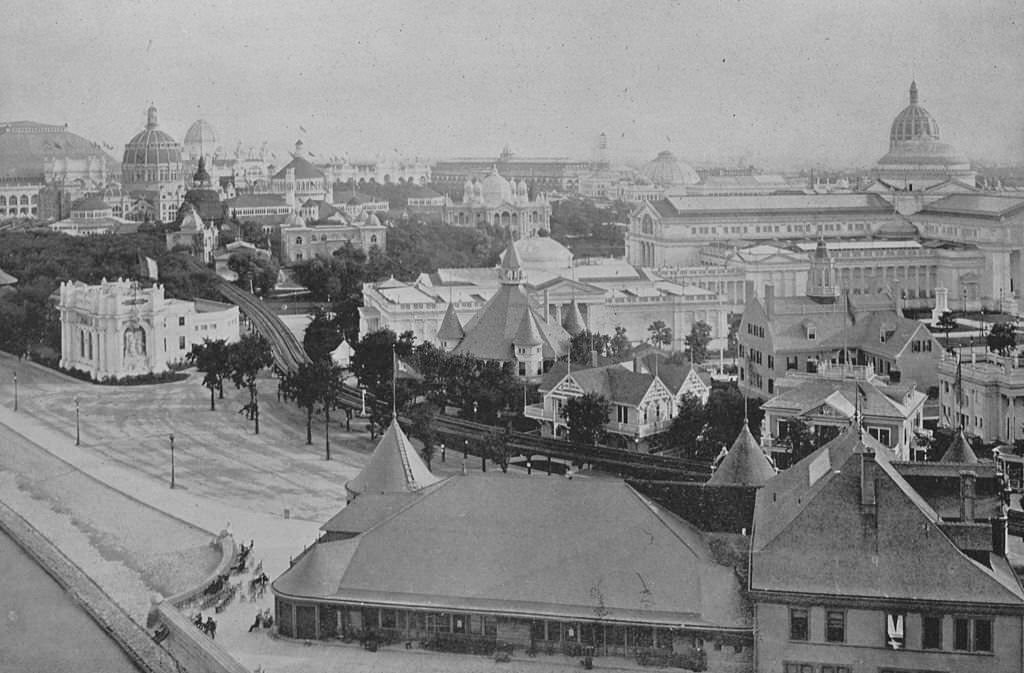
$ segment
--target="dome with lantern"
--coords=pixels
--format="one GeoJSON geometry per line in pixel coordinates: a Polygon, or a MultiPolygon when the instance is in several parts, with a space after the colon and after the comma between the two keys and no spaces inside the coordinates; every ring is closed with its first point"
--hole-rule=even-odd
{"type": "Polygon", "coordinates": [[[156,107],[151,105],[148,110],[146,128],[131,139],[125,148],[122,166],[122,178],[125,186],[140,187],[149,187],[169,183],[181,183],[183,176],[181,146],[167,133],[159,129],[156,107]]]}
{"type": "Polygon", "coordinates": [[[485,206],[496,206],[506,203],[512,203],[514,195],[512,186],[509,181],[499,174],[496,167],[492,167],[491,172],[481,181],[481,195],[485,206]]]}
{"type": "Polygon", "coordinates": [[[190,126],[185,135],[183,143],[183,148],[188,156],[195,160],[204,155],[208,155],[216,149],[218,141],[217,135],[212,125],[204,119],[199,119],[190,126]]]}
{"type": "Polygon", "coordinates": [[[643,166],[640,171],[641,175],[655,185],[665,187],[683,186],[697,184],[700,180],[699,176],[692,167],[678,160],[671,151],[666,150],[659,153],[657,157],[643,166]]]}

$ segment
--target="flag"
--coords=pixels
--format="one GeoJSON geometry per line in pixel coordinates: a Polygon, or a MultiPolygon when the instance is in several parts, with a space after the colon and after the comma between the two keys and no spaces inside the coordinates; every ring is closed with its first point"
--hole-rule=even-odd
{"type": "Polygon", "coordinates": [[[300,128],[298,129],[304,133],[308,132],[307,131],[304,127],[300,125],[298,128],[300,128]]]}

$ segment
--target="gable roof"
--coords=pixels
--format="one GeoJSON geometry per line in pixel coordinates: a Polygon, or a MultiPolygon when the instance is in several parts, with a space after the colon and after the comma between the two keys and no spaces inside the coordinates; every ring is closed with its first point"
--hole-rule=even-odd
{"type": "Polygon", "coordinates": [[[904,599],[1012,606],[1024,611],[1024,590],[1005,561],[994,557],[990,568],[965,555],[940,528],[941,518],[894,468],[890,450],[852,428],[768,482],[757,492],[751,556],[751,590],[882,599],[904,599]],[[862,513],[861,470],[870,470],[876,494],[873,519],[862,513]]]}
{"type": "Polygon", "coordinates": [[[994,195],[983,193],[969,194],[953,194],[924,206],[920,212],[925,213],[944,213],[960,215],[969,215],[993,218],[1000,218],[1015,214],[1024,210],[1024,198],[1017,196],[994,195]]]}
{"type": "Polygon", "coordinates": [[[731,447],[708,481],[707,485],[726,485],[761,486],[776,474],[776,470],[758,444],[750,431],[745,419],[742,429],[731,447]]]}
{"type": "Polygon", "coordinates": [[[438,482],[439,478],[432,474],[404,433],[397,421],[393,421],[378,443],[365,467],[357,476],[345,484],[346,491],[353,497],[365,493],[414,492],[438,482]]]}
{"type": "Polygon", "coordinates": [[[852,418],[859,401],[861,412],[864,416],[896,418],[902,419],[906,417],[909,410],[924,402],[926,395],[907,386],[887,384],[877,379],[871,380],[799,375],[778,380],[777,384],[782,391],[762,405],[762,409],[779,409],[796,410],[799,416],[813,411],[824,405],[828,405],[847,418],[852,418]],[[793,387],[789,387],[789,378],[793,379],[793,387]]]}
{"type": "Polygon", "coordinates": [[[282,180],[286,179],[288,168],[295,168],[295,179],[324,179],[324,174],[306,159],[300,156],[296,156],[273,176],[273,179],[282,180]]]}
{"type": "Polygon", "coordinates": [[[316,544],[272,585],[275,594],[297,598],[356,601],[444,610],[484,610],[503,614],[593,620],[598,599],[604,622],[637,622],[748,631],[751,619],[734,570],[718,564],[700,531],[644,497],[620,480],[554,480],[493,473],[449,478],[405,508],[353,539],[316,544]]]}
{"type": "Polygon", "coordinates": [[[548,393],[567,379],[583,390],[584,394],[591,393],[601,395],[611,403],[635,406],[640,404],[652,386],[656,385],[656,377],[651,374],[634,372],[617,363],[594,367],[574,367],[569,371],[566,363],[557,363],[546,373],[539,386],[540,393],[548,393]]]}

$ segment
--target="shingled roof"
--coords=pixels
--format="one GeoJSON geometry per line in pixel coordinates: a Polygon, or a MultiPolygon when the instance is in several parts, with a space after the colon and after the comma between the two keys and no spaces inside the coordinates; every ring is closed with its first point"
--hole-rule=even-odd
{"type": "Polygon", "coordinates": [[[397,421],[393,420],[391,424],[380,440],[366,465],[360,473],[345,485],[346,490],[352,498],[364,493],[414,492],[436,483],[440,479],[431,473],[401,428],[397,421]]]}
{"type": "Polygon", "coordinates": [[[874,439],[852,428],[771,480],[757,492],[751,552],[751,590],[808,595],[838,596],[879,600],[912,600],[1009,606],[1024,613],[1024,591],[1005,558],[991,553],[988,566],[977,562],[956,546],[940,526],[942,519],[892,465],[893,454],[874,439]],[[864,469],[873,488],[873,509],[865,514],[861,480],[864,469]]]}
{"type": "Polygon", "coordinates": [[[953,439],[940,460],[943,463],[952,463],[975,464],[979,461],[964,433],[962,428],[953,439]]]}
{"type": "Polygon", "coordinates": [[[453,303],[449,303],[437,334],[437,338],[442,341],[459,341],[466,335],[455,311],[453,303]]]}
{"type": "Polygon", "coordinates": [[[745,419],[744,424],[737,438],[708,481],[707,485],[726,485],[761,486],[776,474],[776,470],[760,447],[750,431],[745,419]]]}
{"type": "Polygon", "coordinates": [[[750,632],[750,616],[735,570],[717,563],[706,540],[696,528],[641,495],[619,479],[557,480],[494,473],[451,477],[362,534],[346,540],[317,543],[271,585],[276,595],[300,600],[359,601],[444,611],[470,610],[517,616],[544,616],[550,619],[595,620],[595,599],[601,604],[599,619],[607,623],[642,623],[680,628],[714,628],[750,632]]]}

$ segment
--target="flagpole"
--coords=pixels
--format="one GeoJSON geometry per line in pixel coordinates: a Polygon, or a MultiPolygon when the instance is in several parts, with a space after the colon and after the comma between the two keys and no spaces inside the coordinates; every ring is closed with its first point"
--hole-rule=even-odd
{"type": "Polygon", "coordinates": [[[392,375],[392,405],[393,423],[397,420],[396,402],[397,394],[397,355],[396,344],[393,342],[392,347],[393,370],[392,375]]]}

